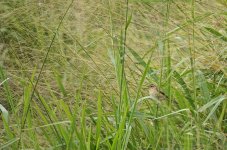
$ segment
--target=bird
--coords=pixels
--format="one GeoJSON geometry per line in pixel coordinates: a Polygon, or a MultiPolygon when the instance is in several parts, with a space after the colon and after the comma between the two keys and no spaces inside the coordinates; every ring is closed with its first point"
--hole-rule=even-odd
{"type": "Polygon", "coordinates": [[[168,98],[166,95],[166,94],[159,90],[159,89],[156,85],[152,84],[149,86],[149,95],[150,95],[152,99],[157,100],[159,102],[161,102],[167,100],[168,98]]]}
{"type": "MultiPolygon", "coordinates": [[[[160,104],[160,103],[168,101],[170,102],[170,98],[163,92],[160,90],[159,89],[156,85],[152,84],[149,86],[149,95],[152,100],[154,100],[160,104]]],[[[179,107],[179,105],[177,101],[175,100],[177,99],[172,99],[171,102],[172,103],[176,106],[179,107]]]]}

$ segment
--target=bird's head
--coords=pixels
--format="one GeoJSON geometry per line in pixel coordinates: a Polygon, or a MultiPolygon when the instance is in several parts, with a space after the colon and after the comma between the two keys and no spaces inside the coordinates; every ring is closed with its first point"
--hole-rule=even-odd
{"type": "Polygon", "coordinates": [[[157,89],[157,86],[154,84],[152,84],[148,87],[151,89],[157,89]]]}

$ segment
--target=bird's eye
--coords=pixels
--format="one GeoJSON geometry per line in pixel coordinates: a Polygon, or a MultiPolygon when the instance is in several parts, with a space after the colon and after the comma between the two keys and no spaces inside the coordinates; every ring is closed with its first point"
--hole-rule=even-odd
{"type": "Polygon", "coordinates": [[[155,87],[152,83],[150,86],[151,87],[155,87]]]}

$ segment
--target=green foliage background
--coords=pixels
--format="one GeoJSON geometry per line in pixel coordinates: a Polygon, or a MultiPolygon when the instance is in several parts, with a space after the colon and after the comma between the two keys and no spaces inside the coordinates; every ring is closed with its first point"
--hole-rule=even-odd
{"type": "Polygon", "coordinates": [[[131,149],[226,149],[227,121],[226,95],[227,87],[227,54],[226,1],[167,0],[163,1],[109,0],[54,1],[50,0],[1,0],[0,5],[0,109],[1,114],[0,127],[0,149],[131,149]],[[169,97],[164,103],[158,103],[149,96],[147,88],[152,82],[169,97]]]}

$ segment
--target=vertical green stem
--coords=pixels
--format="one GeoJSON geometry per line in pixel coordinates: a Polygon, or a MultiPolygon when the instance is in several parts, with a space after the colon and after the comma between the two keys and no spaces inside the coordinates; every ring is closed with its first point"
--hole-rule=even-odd
{"type": "Polygon", "coordinates": [[[192,72],[193,88],[193,98],[195,102],[196,98],[196,88],[195,73],[195,44],[194,46],[195,40],[195,22],[194,24],[195,18],[195,0],[192,0],[192,5],[191,3],[192,7],[192,21],[193,19],[192,23],[193,21],[192,26],[192,42],[190,46],[190,56],[191,56],[190,60],[192,72]]]}
{"type": "MultiPolygon", "coordinates": [[[[165,35],[166,41],[165,46],[167,50],[167,56],[166,60],[167,70],[166,76],[169,77],[167,81],[168,89],[168,94],[167,92],[169,99],[169,106],[172,106],[170,105],[171,99],[171,75],[170,77],[171,69],[171,54],[169,42],[169,38],[167,34],[166,33],[168,29],[169,20],[170,8],[170,0],[168,0],[166,7],[165,24],[165,35]]],[[[168,120],[166,120],[167,124],[166,122],[166,137],[167,145],[168,149],[171,149],[170,140],[171,140],[169,130],[168,120]]]]}
{"type": "MultiPolygon", "coordinates": [[[[190,61],[192,73],[193,89],[193,101],[195,105],[196,99],[196,86],[195,69],[195,0],[191,0],[191,8],[192,24],[192,40],[190,44],[190,61]]],[[[197,114],[196,119],[196,125],[197,123],[196,132],[196,143],[197,149],[200,149],[200,125],[198,121],[199,121],[199,114],[197,114]]]]}
{"type": "Polygon", "coordinates": [[[123,36],[122,51],[122,53],[120,52],[121,69],[120,87],[120,101],[119,110],[119,114],[120,116],[122,104],[123,94],[124,93],[123,90],[124,90],[123,87],[124,82],[126,82],[125,72],[124,67],[125,69],[125,53],[126,45],[127,33],[127,29],[128,13],[128,4],[129,4],[128,0],[126,0],[126,9],[125,22],[125,26],[123,36]]]}
{"type": "MultiPolygon", "coordinates": [[[[170,103],[171,101],[171,75],[170,77],[171,69],[171,52],[169,42],[169,38],[167,34],[164,36],[166,37],[166,41],[167,55],[167,76],[169,77],[167,82],[168,84],[168,94],[167,92],[169,99],[170,103]]],[[[165,26],[166,30],[167,30],[169,19],[170,3],[168,0],[167,6],[166,17],[165,26]]]]}

